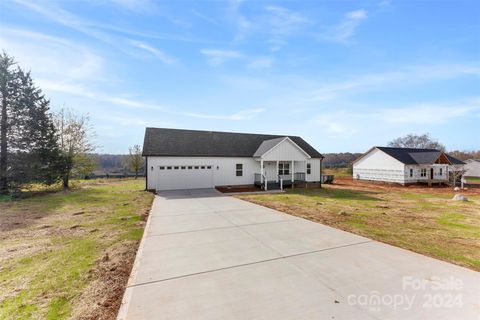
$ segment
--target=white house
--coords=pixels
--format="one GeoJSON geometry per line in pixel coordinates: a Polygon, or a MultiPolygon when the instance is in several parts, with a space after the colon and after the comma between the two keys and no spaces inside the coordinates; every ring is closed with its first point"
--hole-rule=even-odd
{"type": "Polygon", "coordinates": [[[320,183],[322,160],[323,156],[299,136],[286,136],[254,134],[155,128],[146,128],[143,150],[143,155],[146,159],[146,188],[150,190],[164,190],[206,188],[221,186],[257,185],[265,189],[269,189],[308,183],[320,183]]]}
{"type": "Polygon", "coordinates": [[[478,159],[470,159],[465,161],[465,171],[466,171],[464,175],[466,177],[480,177],[480,160],[478,159]]]}
{"type": "Polygon", "coordinates": [[[448,182],[450,178],[450,172],[462,170],[465,163],[439,150],[433,149],[416,149],[412,148],[380,147],[377,146],[372,148],[356,160],[353,164],[353,179],[397,183],[404,185],[409,184],[422,182],[430,184],[437,183],[448,182]]]}

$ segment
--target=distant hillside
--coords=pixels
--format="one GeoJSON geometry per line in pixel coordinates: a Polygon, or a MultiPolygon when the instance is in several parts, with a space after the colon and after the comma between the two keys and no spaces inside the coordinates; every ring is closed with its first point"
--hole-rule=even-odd
{"type": "MultiPolygon", "coordinates": [[[[97,175],[107,174],[111,175],[113,174],[130,175],[134,174],[126,167],[126,162],[128,155],[103,154],[102,154],[92,154],[91,156],[96,160],[97,166],[94,173],[97,175]]],[[[144,168],[141,168],[140,175],[144,175],[144,168]]]]}
{"type": "Polygon", "coordinates": [[[324,157],[323,163],[324,167],[346,167],[363,154],[361,153],[351,153],[348,152],[344,153],[329,153],[323,154],[325,158],[324,157]]]}

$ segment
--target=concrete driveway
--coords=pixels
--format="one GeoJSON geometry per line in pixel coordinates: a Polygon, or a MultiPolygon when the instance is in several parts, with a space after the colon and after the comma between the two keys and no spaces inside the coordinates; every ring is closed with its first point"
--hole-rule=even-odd
{"type": "Polygon", "coordinates": [[[356,319],[480,319],[480,273],[302,219],[218,193],[216,190],[164,191],[155,198],[152,209],[119,314],[120,319],[356,319]]]}

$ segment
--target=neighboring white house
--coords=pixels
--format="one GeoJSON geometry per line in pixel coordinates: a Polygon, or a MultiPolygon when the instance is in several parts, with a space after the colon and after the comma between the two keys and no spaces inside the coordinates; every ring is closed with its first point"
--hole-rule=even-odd
{"type": "Polygon", "coordinates": [[[464,175],[466,177],[480,177],[480,160],[478,159],[470,159],[465,161],[465,167],[464,167],[466,171],[464,175]]]}
{"type": "Polygon", "coordinates": [[[156,128],[147,128],[145,134],[143,153],[146,159],[146,188],[150,190],[164,190],[206,188],[222,186],[257,185],[268,189],[291,185],[299,183],[320,183],[322,155],[299,136],[285,136],[188,130],[156,128]]]}
{"type": "Polygon", "coordinates": [[[412,148],[380,147],[377,146],[372,148],[356,160],[353,164],[353,179],[397,183],[404,185],[418,182],[435,183],[447,182],[450,178],[450,172],[463,170],[463,162],[439,150],[433,149],[416,149],[412,148]]]}

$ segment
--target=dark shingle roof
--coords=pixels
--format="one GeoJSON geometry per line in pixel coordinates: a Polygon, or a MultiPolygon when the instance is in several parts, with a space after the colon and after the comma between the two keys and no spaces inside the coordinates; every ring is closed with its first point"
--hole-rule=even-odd
{"type": "Polygon", "coordinates": [[[260,157],[266,152],[274,147],[286,138],[284,137],[279,137],[281,138],[277,138],[268,140],[264,140],[260,145],[256,151],[253,156],[256,157],[260,157]]]}
{"type": "Polygon", "coordinates": [[[464,164],[466,163],[462,161],[445,153],[446,156],[452,164],[464,164]]]}
{"type": "MultiPolygon", "coordinates": [[[[378,149],[386,153],[396,159],[405,164],[433,164],[439,157],[442,153],[442,151],[434,149],[407,148],[391,147],[375,147],[378,149]]],[[[444,153],[449,160],[453,164],[464,164],[463,162],[445,153],[444,153]]]]}
{"type": "MultiPolygon", "coordinates": [[[[156,128],[146,128],[143,149],[143,156],[193,156],[216,157],[252,157],[264,140],[269,140],[287,137],[285,136],[275,135],[253,134],[224,132],[204,131],[176,129],[156,128]]],[[[324,158],[321,154],[300,137],[296,136],[287,136],[313,158],[324,158]]]]}

